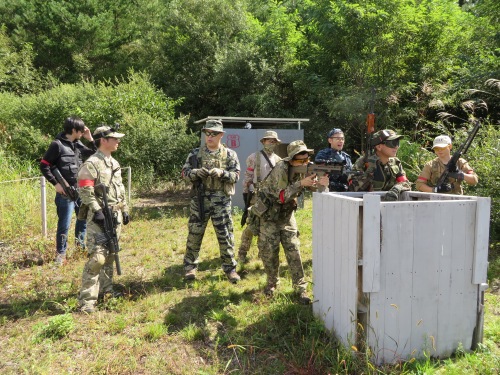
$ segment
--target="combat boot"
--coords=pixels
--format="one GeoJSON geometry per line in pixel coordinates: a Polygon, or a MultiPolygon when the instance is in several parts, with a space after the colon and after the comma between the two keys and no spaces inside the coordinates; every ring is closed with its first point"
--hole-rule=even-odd
{"type": "Polygon", "coordinates": [[[311,299],[306,291],[301,291],[299,294],[299,302],[304,305],[307,305],[311,303],[311,299]]]}
{"type": "Polygon", "coordinates": [[[269,297],[273,297],[276,291],[276,284],[270,284],[268,283],[264,289],[264,294],[269,297]]]}
{"type": "Polygon", "coordinates": [[[196,268],[192,268],[186,272],[184,277],[186,281],[195,280],[196,278],[196,268]]]}
{"type": "Polygon", "coordinates": [[[241,279],[239,275],[238,275],[234,269],[229,272],[226,273],[226,275],[229,281],[234,284],[238,283],[241,279]]]}
{"type": "Polygon", "coordinates": [[[80,307],[80,312],[88,314],[91,314],[97,311],[97,307],[95,305],[87,303],[80,307]]]}

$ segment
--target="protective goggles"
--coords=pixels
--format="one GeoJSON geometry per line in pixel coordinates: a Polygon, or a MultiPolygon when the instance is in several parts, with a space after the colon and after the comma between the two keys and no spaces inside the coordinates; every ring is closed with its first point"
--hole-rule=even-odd
{"type": "Polygon", "coordinates": [[[393,140],[387,140],[383,142],[387,147],[391,148],[395,148],[400,146],[400,141],[399,139],[395,139],[393,140]]]}

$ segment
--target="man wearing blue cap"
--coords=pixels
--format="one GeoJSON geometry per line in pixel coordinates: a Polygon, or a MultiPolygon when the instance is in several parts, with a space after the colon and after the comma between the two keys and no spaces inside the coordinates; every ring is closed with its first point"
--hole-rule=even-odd
{"type": "Polygon", "coordinates": [[[329,179],[329,191],[344,192],[348,190],[348,177],[347,172],[352,171],[352,162],[350,156],[342,150],[344,146],[345,139],[343,131],[338,128],[333,128],[328,134],[329,147],[321,150],[317,154],[315,158],[315,164],[336,163],[344,164],[343,173],[339,175],[337,174],[330,174],[329,179]]]}

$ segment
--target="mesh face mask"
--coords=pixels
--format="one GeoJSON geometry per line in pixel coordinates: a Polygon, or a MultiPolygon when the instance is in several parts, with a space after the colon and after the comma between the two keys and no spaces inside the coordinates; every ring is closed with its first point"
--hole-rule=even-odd
{"type": "Polygon", "coordinates": [[[269,154],[273,153],[276,147],[276,144],[268,144],[264,145],[264,151],[268,154],[269,154]]]}

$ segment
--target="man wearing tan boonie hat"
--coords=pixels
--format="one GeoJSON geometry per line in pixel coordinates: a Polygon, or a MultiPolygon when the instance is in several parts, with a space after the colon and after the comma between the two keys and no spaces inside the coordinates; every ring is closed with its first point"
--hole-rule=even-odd
{"type": "MultiPolygon", "coordinates": [[[[246,160],[247,169],[245,171],[245,177],[243,181],[243,196],[246,210],[254,203],[254,197],[258,190],[259,183],[264,180],[281,158],[274,151],[276,146],[281,143],[276,131],[270,130],[266,130],[260,141],[263,145],[262,149],[251,154],[246,160]]],[[[250,227],[246,226],[242,234],[238,255],[238,259],[241,264],[248,262],[247,255],[254,235],[250,227]]],[[[246,219],[246,215],[244,215],[241,224],[245,225],[246,219]]]]}
{"type": "Polygon", "coordinates": [[[297,207],[297,197],[303,193],[305,188],[314,188],[319,184],[327,187],[329,180],[326,174],[318,180],[315,175],[306,176],[299,174],[292,175],[289,171],[291,167],[297,167],[308,164],[314,150],[308,148],[301,139],[290,143],[287,147],[287,157],[278,162],[265,180],[260,184],[258,197],[252,211],[257,207],[255,214],[260,214],[259,237],[258,242],[259,254],[263,262],[267,278],[267,285],[264,292],[271,297],[277,288],[279,279],[279,253],[281,244],[284,250],[294,289],[298,297],[299,302],[303,304],[309,304],[311,300],[307,292],[307,282],[305,278],[300,252],[300,242],[298,236],[298,230],[294,212],[297,207]]]}

